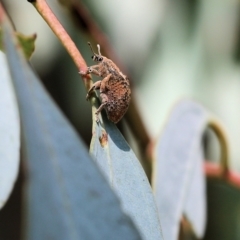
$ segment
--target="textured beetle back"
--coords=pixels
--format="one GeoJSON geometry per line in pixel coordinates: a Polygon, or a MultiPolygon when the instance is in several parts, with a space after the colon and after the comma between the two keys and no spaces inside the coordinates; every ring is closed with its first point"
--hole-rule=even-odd
{"type": "Polygon", "coordinates": [[[108,98],[108,101],[105,107],[108,117],[112,122],[117,123],[123,116],[126,112],[129,106],[131,98],[131,93],[130,86],[128,78],[122,78],[121,80],[117,80],[110,78],[110,79],[107,86],[106,84],[107,92],[103,94],[106,94],[108,98]]]}

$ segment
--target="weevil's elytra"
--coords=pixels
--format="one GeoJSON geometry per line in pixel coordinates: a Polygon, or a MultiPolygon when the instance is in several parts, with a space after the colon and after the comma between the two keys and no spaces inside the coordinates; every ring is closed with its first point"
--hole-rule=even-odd
{"type": "Polygon", "coordinates": [[[87,95],[87,99],[94,90],[100,90],[100,95],[102,102],[100,106],[95,113],[98,121],[98,115],[101,111],[104,108],[110,121],[116,123],[123,117],[127,110],[129,106],[131,98],[131,93],[129,80],[111,60],[101,55],[100,48],[97,44],[98,50],[98,54],[94,53],[94,52],[90,43],[88,43],[93,53],[92,59],[99,64],[88,67],[88,73],[92,73],[98,76],[103,77],[103,79],[94,83],[90,90],[89,90],[87,95]]]}

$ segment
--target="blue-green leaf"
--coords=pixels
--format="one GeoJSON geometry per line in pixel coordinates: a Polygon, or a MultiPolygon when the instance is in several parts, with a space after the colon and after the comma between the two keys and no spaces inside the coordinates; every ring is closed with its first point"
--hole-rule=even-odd
{"type": "Polygon", "coordinates": [[[184,214],[190,222],[197,237],[201,238],[204,234],[206,221],[206,207],[205,184],[203,169],[203,161],[202,136],[210,119],[210,114],[200,105],[192,101],[184,100],[177,104],[171,114],[156,146],[156,160],[154,168],[154,173],[153,181],[157,204],[161,218],[164,238],[173,240],[178,239],[179,228],[182,215],[184,214]]]}
{"type": "Polygon", "coordinates": [[[19,166],[20,140],[20,120],[15,96],[13,87],[11,81],[5,56],[1,51],[0,54],[0,112],[0,174],[0,209],[4,206],[9,197],[10,193],[11,193],[18,174],[19,166]]]}
{"type": "MultiPolygon", "coordinates": [[[[108,180],[112,188],[117,194],[121,202],[124,211],[132,218],[139,230],[143,238],[147,240],[163,239],[161,233],[159,218],[155,202],[150,184],[141,165],[132,150],[127,143],[116,126],[107,119],[105,114],[102,114],[103,122],[104,127],[100,123],[96,125],[95,118],[93,122],[93,136],[90,151],[95,158],[96,162],[108,180]]],[[[93,106],[93,115],[96,110],[93,106]]]]}
{"type": "Polygon", "coordinates": [[[74,130],[53,101],[46,92],[33,72],[25,61],[23,56],[16,48],[9,25],[5,22],[3,26],[4,36],[4,44],[13,81],[19,105],[27,161],[25,162],[27,171],[26,197],[25,208],[26,211],[25,222],[26,227],[25,232],[26,239],[32,240],[53,239],[59,240],[76,239],[141,239],[131,219],[122,212],[119,201],[90,157],[86,148],[74,130]]]}

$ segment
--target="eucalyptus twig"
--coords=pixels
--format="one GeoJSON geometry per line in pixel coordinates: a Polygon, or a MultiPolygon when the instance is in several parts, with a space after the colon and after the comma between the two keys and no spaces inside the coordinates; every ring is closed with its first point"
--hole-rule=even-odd
{"type": "Polygon", "coordinates": [[[211,121],[209,121],[208,126],[211,130],[212,129],[217,136],[220,144],[221,154],[221,161],[220,159],[222,170],[222,175],[225,176],[226,176],[229,171],[229,152],[226,135],[223,128],[220,123],[216,120],[215,119],[211,119],[211,121]]]}
{"type": "Polygon", "coordinates": [[[5,15],[4,9],[0,1],[0,24],[1,24],[5,15]]]}
{"type": "Polygon", "coordinates": [[[91,77],[87,72],[87,65],[81,54],[72,40],[66,31],[61,24],[52,11],[45,0],[27,0],[32,3],[32,4],[43,18],[55,34],[61,42],[73,60],[79,71],[84,81],[86,89],[88,90],[92,84],[91,77]]]}

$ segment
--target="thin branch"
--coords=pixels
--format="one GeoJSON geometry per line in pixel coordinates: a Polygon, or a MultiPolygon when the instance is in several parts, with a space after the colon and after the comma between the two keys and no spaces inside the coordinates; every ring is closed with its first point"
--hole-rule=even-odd
{"type": "Polygon", "coordinates": [[[1,2],[0,3],[0,24],[3,22],[4,18],[5,17],[6,17],[5,9],[4,8],[1,2]]]}
{"type": "Polygon", "coordinates": [[[220,123],[216,120],[215,119],[211,119],[208,124],[208,127],[213,130],[216,135],[217,135],[220,145],[221,153],[221,157],[220,161],[222,169],[222,174],[225,175],[229,172],[229,149],[227,141],[226,135],[223,128],[220,123]]]}
{"type": "Polygon", "coordinates": [[[72,40],[66,31],[61,24],[52,11],[45,0],[28,0],[36,9],[49,26],[61,42],[73,60],[80,73],[81,74],[85,84],[87,91],[90,87],[91,83],[90,78],[91,80],[91,76],[85,73],[87,73],[87,65],[81,54],[72,40]]]}

